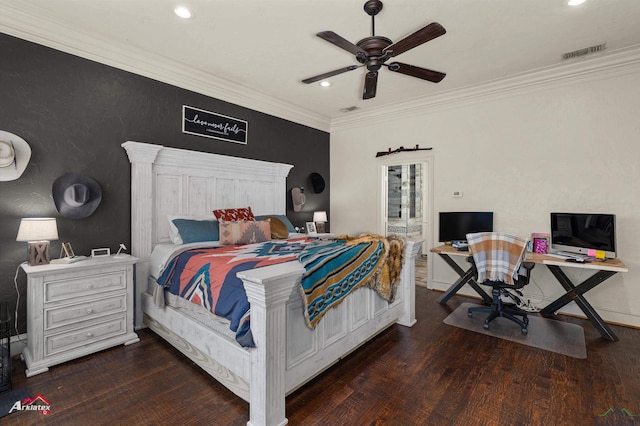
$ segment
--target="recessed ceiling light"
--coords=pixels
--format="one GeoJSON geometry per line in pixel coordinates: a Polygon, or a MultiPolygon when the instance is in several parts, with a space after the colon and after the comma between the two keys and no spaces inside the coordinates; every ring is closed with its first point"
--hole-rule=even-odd
{"type": "Polygon", "coordinates": [[[328,87],[332,85],[331,84],[329,81],[322,81],[320,84],[320,86],[324,87],[328,87]]]}
{"type": "Polygon", "coordinates": [[[568,3],[569,6],[576,6],[581,4],[585,2],[587,0],[569,0],[568,3]]]}
{"type": "Polygon", "coordinates": [[[181,18],[186,19],[193,17],[191,12],[187,7],[183,6],[179,6],[174,9],[174,13],[181,18]]]}

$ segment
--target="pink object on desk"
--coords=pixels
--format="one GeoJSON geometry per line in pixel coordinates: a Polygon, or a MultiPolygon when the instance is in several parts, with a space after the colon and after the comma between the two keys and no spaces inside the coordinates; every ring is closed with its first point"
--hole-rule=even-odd
{"type": "Polygon", "coordinates": [[[545,254],[547,253],[547,240],[542,238],[535,238],[534,241],[534,245],[533,249],[534,253],[545,254]]]}

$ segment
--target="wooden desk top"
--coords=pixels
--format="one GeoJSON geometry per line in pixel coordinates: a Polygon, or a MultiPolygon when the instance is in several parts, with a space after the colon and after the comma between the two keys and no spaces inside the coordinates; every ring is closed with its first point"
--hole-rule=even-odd
{"type": "MultiPolygon", "coordinates": [[[[628,269],[624,263],[618,259],[607,259],[604,261],[599,261],[595,260],[588,263],[572,262],[568,262],[561,258],[545,254],[531,253],[527,253],[524,261],[540,264],[587,269],[600,270],[618,272],[628,272],[628,269]]],[[[434,253],[458,256],[469,256],[472,254],[467,251],[459,251],[448,245],[440,245],[429,250],[434,253]]]]}
{"type": "Polygon", "coordinates": [[[564,259],[552,255],[533,253],[527,253],[526,261],[548,265],[597,270],[619,272],[628,272],[628,269],[622,261],[616,258],[612,259],[607,259],[603,261],[597,260],[589,261],[588,263],[572,262],[568,262],[564,259]]]}
{"type": "Polygon", "coordinates": [[[436,247],[435,247],[430,250],[431,252],[439,254],[443,254],[459,256],[469,256],[472,254],[468,251],[459,251],[454,248],[450,245],[441,245],[436,247]]]}

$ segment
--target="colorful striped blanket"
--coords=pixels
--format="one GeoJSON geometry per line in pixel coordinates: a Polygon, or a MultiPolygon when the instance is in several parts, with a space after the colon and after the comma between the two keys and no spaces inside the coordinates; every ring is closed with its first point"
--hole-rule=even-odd
{"type": "MultiPolygon", "coordinates": [[[[204,307],[213,313],[230,321],[230,329],[235,332],[236,340],[244,347],[255,347],[250,328],[250,308],[242,281],[236,276],[238,272],[299,259],[306,268],[301,283],[307,323],[312,329],[328,309],[338,304],[353,290],[364,284],[378,283],[383,261],[387,259],[388,247],[387,239],[354,243],[346,240],[320,240],[301,238],[287,241],[273,241],[256,244],[192,249],[178,254],[168,262],[157,283],[173,294],[204,307]]],[[[386,291],[385,299],[393,298],[394,291],[386,291]]]]}
{"type": "Polygon", "coordinates": [[[250,316],[249,305],[242,281],[236,276],[237,272],[296,260],[296,254],[312,241],[304,238],[285,241],[275,241],[245,245],[233,245],[193,249],[185,251],[172,258],[156,282],[166,290],[173,294],[181,297],[205,308],[213,313],[230,321],[229,327],[235,334],[236,340],[244,347],[255,347],[250,328],[250,316]]]}
{"type": "Polygon", "coordinates": [[[385,238],[380,236],[365,234],[355,238],[343,236],[330,243],[307,246],[298,256],[305,269],[301,284],[302,295],[305,306],[305,318],[309,327],[313,329],[328,310],[342,302],[349,293],[363,285],[368,285],[387,301],[392,302],[395,296],[395,290],[399,281],[404,253],[404,240],[398,237],[385,238]],[[391,251],[395,255],[390,255],[390,247],[396,249],[391,251]]]}

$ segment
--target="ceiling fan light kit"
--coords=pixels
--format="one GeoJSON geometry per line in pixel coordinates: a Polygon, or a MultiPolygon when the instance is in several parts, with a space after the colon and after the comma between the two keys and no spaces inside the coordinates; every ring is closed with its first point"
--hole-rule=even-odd
{"type": "Polygon", "coordinates": [[[440,82],[446,75],[445,73],[397,62],[385,63],[390,59],[431,40],[445,34],[446,30],[439,23],[434,22],[395,43],[389,38],[375,35],[375,16],[383,9],[383,3],[378,0],[367,0],[364,5],[365,12],[372,17],[372,35],[361,40],[354,44],[332,31],[321,31],[317,36],[353,54],[360,65],[353,65],[345,67],[302,80],[307,85],[321,80],[366,66],[367,71],[364,80],[363,99],[370,99],[376,96],[378,72],[382,66],[386,66],[388,70],[436,83],[440,82]]]}

